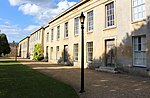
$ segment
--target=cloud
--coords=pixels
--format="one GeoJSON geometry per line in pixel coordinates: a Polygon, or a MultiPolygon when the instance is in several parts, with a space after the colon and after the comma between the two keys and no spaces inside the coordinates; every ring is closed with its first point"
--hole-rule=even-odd
{"type": "Polygon", "coordinates": [[[32,32],[38,29],[40,26],[32,25],[27,26],[24,30],[25,31],[32,32]]]}
{"type": "Polygon", "coordinates": [[[26,3],[28,4],[21,5],[19,8],[19,10],[23,12],[23,13],[27,15],[31,15],[35,16],[40,14],[40,12],[41,8],[38,6],[34,4],[32,4],[26,3]]]}
{"type": "Polygon", "coordinates": [[[77,2],[70,2],[67,0],[59,0],[61,1],[56,4],[55,2],[51,2],[54,0],[9,0],[10,5],[14,6],[18,6],[18,10],[22,12],[24,13],[22,14],[34,16],[34,18],[35,22],[40,24],[44,24],[48,23],[51,18],[52,20],[52,18],[68,8],[75,4],[77,2]]]}
{"type": "Polygon", "coordinates": [[[1,32],[0,33],[2,33],[6,34],[9,42],[12,42],[14,40],[17,42],[21,41],[19,40],[31,34],[31,32],[32,32],[38,29],[40,26],[36,25],[30,25],[24,28],[20,28],[19,25],[15,25],[10,23],[11,22],[7,23],[7,20],[5,24],[5,22],[1,23],[0,24],[0,30],[1,32]]]}
{"type": "Polygon", "coordinates": [[[0,33],[11,34],[11,35],[14,34],[19,34],[20,30],[21,31],[18,27],[17,25],[10,25],[0,24],[0,27],[2,32],[0,33]]]}

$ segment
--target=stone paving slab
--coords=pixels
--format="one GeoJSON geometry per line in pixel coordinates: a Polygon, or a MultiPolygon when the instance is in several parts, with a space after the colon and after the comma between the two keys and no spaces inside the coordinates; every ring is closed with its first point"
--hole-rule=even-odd
{"type": "Polygon", "coordinates": [[[39,71],[49,76],[53,77],[62,81],[70,85],[74,88],[81,98],[150,98],[150,78],[141,77],[125,75],[126,74],[116,74],[101,72],[97,72],[93,70],[90,70],[86,69],[85,72],[85,90],[86,92],[82,94],[79,93],[78,92],[80,91],[80,68],[70,66],[66,66],[54,64],[50,64],[46,62],[37,62],[23,61],[22,59],[22,64],[28,65],[29,66],[34,69],[39,71]]]}

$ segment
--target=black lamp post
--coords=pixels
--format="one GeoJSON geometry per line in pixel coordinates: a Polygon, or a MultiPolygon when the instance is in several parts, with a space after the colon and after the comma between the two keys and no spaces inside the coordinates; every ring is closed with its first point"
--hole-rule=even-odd
{"type": "Polygon", "coordinates": [[[80,93],[81,93],[85,92],[84,87],[84,21],[85,17],[82,11],[80,18],[81,26],[81,32],[82,30],[81,37],[81,88],[80,93]]]}
{"type": "Polygon", "coordinates": [[[17,42],[16,44],[14,40],[13,43],[13,44],[15,48],[15,61],[17,61],[17,42]]]}

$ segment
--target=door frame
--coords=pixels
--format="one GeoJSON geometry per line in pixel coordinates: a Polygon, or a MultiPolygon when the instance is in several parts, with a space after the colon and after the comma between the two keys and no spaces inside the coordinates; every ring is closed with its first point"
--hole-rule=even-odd
{"type": "Polygon", "coordinates": [[[104,48],[104,64],[103,62],[104,66],[107,66],[106,53],[107,52],[106,49],[106,42],[109,41],[114,40],[114,44],[115,48],[114,53],[115,57],[114,58],[114,67],[116,67],[117,54],[116,50],[117,51],[116,45],[117,47],[117,42],[116,37],[108,37],[110,38],[105,38],[103,39],[104,45],[103,44],[104,48]]]}

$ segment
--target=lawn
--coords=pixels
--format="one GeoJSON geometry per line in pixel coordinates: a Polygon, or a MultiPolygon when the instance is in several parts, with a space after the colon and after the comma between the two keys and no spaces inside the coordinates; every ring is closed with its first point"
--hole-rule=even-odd
{"type": "Polygon", "coordinates": [[[10,59],[10,57],[4,56],[2,57],[0,57],[0,59],[10,59]]]}
{"type": "Polygon", "coordinates": [[[0,62],[0,98],[79,98],[74,89],[68,85],[64,83],[49,77],[26,66],[21,64],[18,62],[10,62],[6,61],[4,62],[0,62]]]}

